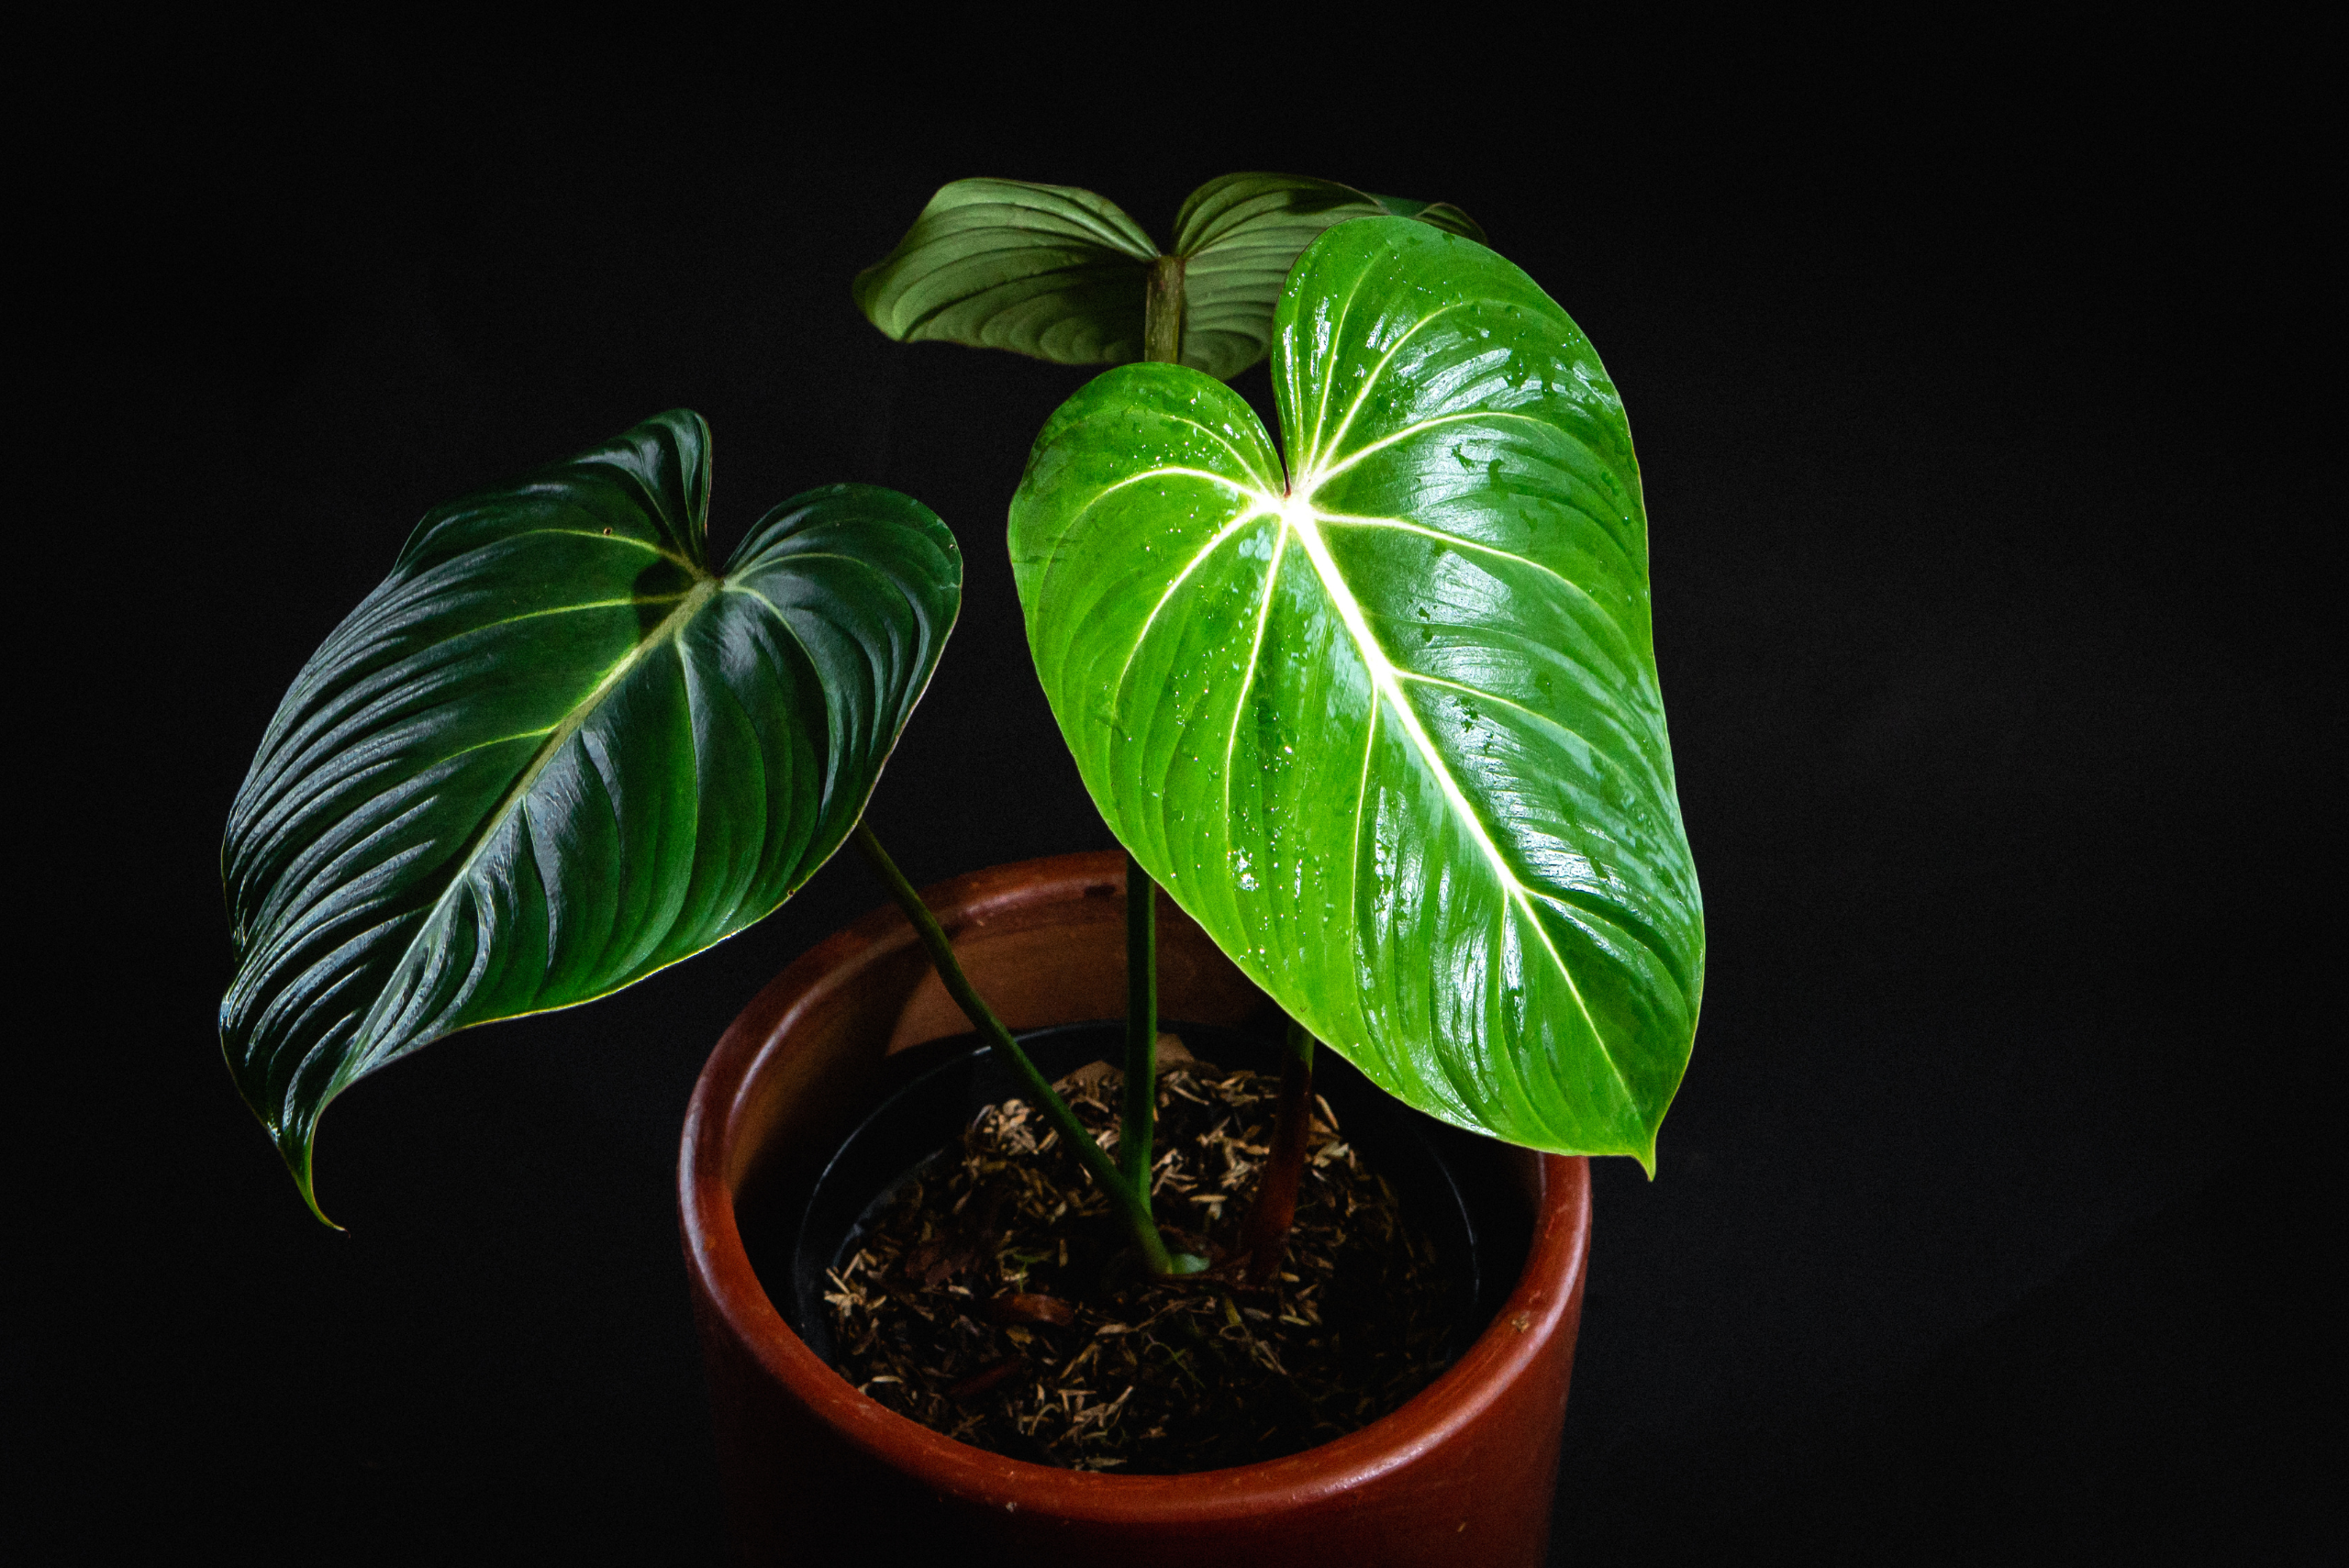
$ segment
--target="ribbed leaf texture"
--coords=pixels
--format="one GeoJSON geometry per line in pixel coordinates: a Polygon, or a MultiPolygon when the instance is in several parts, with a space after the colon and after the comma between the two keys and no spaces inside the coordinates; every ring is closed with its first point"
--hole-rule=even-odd
{"type": "Polygon", "coordinates": [[[974,347],[1000,348],[1063,364],[1119,363],[1136,359],[1142,353],[1145,286],[1157,247],[1115,204],[1085,190],[996,179],[965,179],[939,189],[892,255],[859,274],[852,286],[856,302],[876,327],[895,340],[946,340],[974,347]]]}
{"type": "Polygon", "coordinates": [[[1186,306],[1181,362],[1227,381],[1265,357],[1283,284],[1299,254],[1326,229],[1348,219],[1392,215],[1408,217],[1482,240],[1482,231],[1455,206],[1375,196],[1333,182],[1273,173],[1237,173],[1208,182],[1187,198],[1176,219],[1175,253],[1184,257],[1186,306]]]}
{"type": "Polygon", "coordinates": [[[886,489],[835,485],[786,502],[754,527],[721,577],[704,563],[711,458],[707,426],[682,410],[659,417],[582,457],[430,513],[384,580],[314,654],[280,706],[231,811],[222,862],[239,965],[219,1016],[228,1065],[315,1209],[312,1146],[322,1108],[356,1079],[443,1035],[478,1023],[574,1005],[623,987],[762,918],[807,880],[850,832],[935,663],[959,608],[961,558],[944,524],[919,504],[886,489]]]}
{"type": "MultiPolygon", "coordinates": [[[[942,186],[891,255],[858,275],[853,291],[859,306],[880,330],[897,340],[941,340],[1007,350],[1064,364],[1116,364],[1142,357],[1146,279],[1159,248],[1116,204],[1085,190],[994,179],[969,179],[942,186]]],[[[1239,173],[1213,179],[1190,195],[1177,217],[1174,254],[1185,258],[1186,302],[1181,361],[1225,380],[1264,359],[1283,281],[1303,248],[1331,225],[1355,217],[1397,215],[1482,239],[1482,231],[1456,206],[1376,196],[1329,181],[1273,173],[1239,173]]]]}
{"type": "Polygon", "coordinates": [[[1097,805],[1134,856],[1282,1006],[1392,1093],[1442,1118],[1536,1149],[1634,1155],[1653,1169],[1656,1131],[1686,1069],[1698,1012],[1704,947],[1699,891],[1681,821],[1652,642],[1645,516],[1622,405],[1583,333],[1523,272],[1472,239],[1398,218],[1368,218],[1323,232],[1290,272],[1276,317],[1272,370],[1288,461],[1240,396],[1186,367],[1142,363],[1105,373],[1062,406],[1040,436],[1011,510],[1009,542],[1032,651],[1045,691],[1097,805]]]}

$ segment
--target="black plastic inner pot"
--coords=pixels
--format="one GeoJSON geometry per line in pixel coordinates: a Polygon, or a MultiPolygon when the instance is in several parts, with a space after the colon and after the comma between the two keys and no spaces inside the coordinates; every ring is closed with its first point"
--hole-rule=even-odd
{"type": "MultiPolygon", "coordinates": [[[[919,1168],[949,1147],[983,1106],[1022,1094],[1014,1078],[975,1034],[965,1034],[912,1048],[889,1057],[873,1108],[824,1160],[819,1151],[789,1151],[745,1185],[736,1214],[751,1262],[781,1316],[829,1364],[836,1353],[825,1303],[828,1273],[852,1256],[869,1221],[919,1168]]],[[[1452,1335],[1454,1357],[1482,1332],[1515,1287],[1530,1244],[1531,1215],[1521,1194],[1500,1164],[1498,1146],[1417,1112],[1380,1090],[1334,1051],[1317,1051],[1314,1090],[1327,1098],[1344,1135],[1376,1172],[1389,1179],[1408,1217],[1426,1231],[1464,1306],[1452,1335]]],[[[1058,1026],[1019,1033],[1022,1048],[1052,1080],[1097,1060],[1118,1063],[1123,1053],[1122,1020],[1058,1026]]],[[[1278,1073],[1277,1042],[1242,1030],[1168,1021],[1162,1025],[1204,1062],[1278,1073]]]]}

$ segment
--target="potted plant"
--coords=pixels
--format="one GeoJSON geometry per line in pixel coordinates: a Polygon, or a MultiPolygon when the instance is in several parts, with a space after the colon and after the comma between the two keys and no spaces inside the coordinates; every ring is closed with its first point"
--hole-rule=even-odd
{"type": "MultiPolygon", "coordinates": [[[[787,970],[721,1041],[690,1108],[680,1172],[686,1243],[737,1521],[752,1553],[894,1529],[1023,1560],[1174,1561],[1212,1544],[1246,1561],[1530,1561],[1540,1554],[1588,1223],[1585,1154],[1629,1152],[1652,1169],[1656,1129],[1686,1065],[1702,979],[1701,909],[1677,809],[1649,631],[1644,512],[1622,407],[1579,329],[1459,213],[1285,176],[1237,175],[1193,194],[1168,255],[1097,195],[976,180],[946,187],[856,295],[885,332],[1009,347],[1069,362],[1113,362],[1045,424],[1010,509],[1009,544],[1038,674],[1090,793],[1129,854],[1004,869],[918,895],[858,818],[953,624],[961,579],[953,537],[918,502],[869,486],[811,491],[755,527],[721,575],[703,559],[709,436],[694,416],[667,414],[576,460],[427,516],[387,579],[312,658],[273,723],[233,812],[223,860],[240,963],[221,1014],[229,1064],[310,1202],[317,1115],[355,1078],[457,1028],[600,996],[763,917],[850,840],[887,883],[896,904],[787,970]],[[1505,1308],[1449,1370],[1396,1411],[1308,1451],[1192,1474],[1085,1474],[954,1441],[854,1391],[789,1329],[744,1246],[737,1200],[779,1153],[819,1162],[870,1107],[888,1048],[953,1033],[949,997],[1006,1074],[990,1128],[1065,1164],[1065,1196],[1121,1238],[1103,1288],[1221,1301],[1244,1340],[1243,1294],[1264,1290],[1290,1318],[1287,1231],[1309,1163],[1353,1159],[1311,1078],[1318,1040],[1399,1102],[1514,1146],[1536,1219],[1505,1308]],[[1238,1024],[1268,995],[1288,1021],[1247,1143],[1252,1182],[1225,1226],[1168,1223],[1154,1118],[1182,1075],[1159,1072],[1159,1015],[1238,1024]],[[1018,1031],[1125,1013],[1117,1071],[1058,1088],[1018,1031]],[[1286,455],[1224,382],[1269,350],[1286,455]]],[[[990,1263],[960,1288],[1008,1334],[1048,1335],[1072,1307],[990,1263]]],[[[926,1276],[960,1243],[925,1229],[926,1276]]]]}

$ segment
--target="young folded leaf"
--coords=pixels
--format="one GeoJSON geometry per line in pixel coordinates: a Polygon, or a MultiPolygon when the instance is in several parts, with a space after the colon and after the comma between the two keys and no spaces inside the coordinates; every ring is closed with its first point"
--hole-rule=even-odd
{"type": "Polygon", "coordinates": [[[1408,217],[1481,240],[1484,233],[1453,206],[1375,196],[1333,182],[1281,174],[1237,173],[1209,181],[1188,196],[1176,218],[1175,253],[1185,259],[1185,312],[1181,362],[1226,381],[1265,357],[1276,307],[1286,275],[1304,249],[1327,229],[1348,219],[1388,216],[1408,217]]]}
{"type": "Polygon", "coordinates": [[[1145,285],[1158,249],[1134,221],[1107,199],[1080,189],[996,179],[965,179],[939,189],[891,255],[857,275],[852,295],[868,319],[894,340],[941,340],[1010,350],[1057,363],[1124,363],[1142,355],[1145,285]]]}
{"type": "MultiPolygon", "coordinates": [[[[993,179],[954,181],[938,191],[891,255],[858,275],[852,289],[858,305],[879,329],[896,340],[941,340],[1007,350],[1064,364],[1117,364],[1144,357],[1145,292],[1160,250],[1116,204],[1084,189],[993,179]]],[[[1174,249],[1184,301],[1179,362],[1227,380],[1264,358],[1283,280],[1304,247],[1330,227],[1351,218],[1395,215],[1481,239],[1483,232],[1456,206],[1373,195],[1333,182],[1273,173],[1237,173],[1208,181],[1187,197],[1176,218],[1174,249]]]]}
{"type": "Polygon", "coordinates": [[[1048,698],[1097,806],[1135,858],[1291,1016],[1396,1095],[1440,1118],[1533,1148],[1653,1159],[1655,1134],[1689,1058],[1703,976],[1702,905],[1680,815],[1651,637],[1647,544],[1639,473],[1621,404],[1584,334],[1520,269],[1473,240],[1399,218],[1374,218],[1330,228],[1299,259],[1278,304],[1272,369],[1288,463],[1243,400],[1214,380],[1176,365],[1130,365],[1100,375],[1056,412],[1038,439],[1010,513],[1009,545],[1034,658],[1048,698]]]}
{"type": "Polygon", "coordinates": [[[390,573],[308,661],[273,718],[230,814],[222,861],[239,966],[219,1014],[223,1048],[240,1091],[271,1132],[313,1210],[312,1151],[319,1113],[351,1082],[434,1040],[472,1025],[581,1003],[625,986],[762,918],[803,884],[852,830],[958,615],[962,564],[952,534],[925,506],[890,490],[843,484],[804,494],[763,518],[718,576],[704,562],[711,443],[698,415],[663,414],[582,457],[431,512],[415,530],[390,573]]]}

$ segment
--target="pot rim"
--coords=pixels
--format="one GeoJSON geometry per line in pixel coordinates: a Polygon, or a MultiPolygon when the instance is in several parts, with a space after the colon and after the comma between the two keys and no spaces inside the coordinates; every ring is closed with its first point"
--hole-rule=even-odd
{"type": "MultiPolygon", "coordinates": [[[[1195,1524],[1207,1517],[1236,1520],[1352,1490],[1443,1443],[1474,1422],[1563,1329],[1581,1293],[1591,1212],[1586,1158],[1540,1155],[1541,1189],[1524,1271],[1492,1322],[1454,1364],[1398,1409],[1350,1434],[1301,1452],[1232,1468],[1163,1475],[1130,1475],[1065,1470],[994,1453],[948,1438],[861,1395],[800,1340],[768,1297],[746,1254],[733,1209],[738,1111],[764,1066],[781,1053],[795,1022],[826,996],[854,983],[863,971],[918,945],[912,927],[894,906],[885,906],[802,955],[769,984],[730,1025],[699,1074],[685,1119],[679,1162],[680,1214],[687,1267],[703,1298],[757,1365],[843,1440],[940,1492],[1009,1511],[1028,1509],[1077,1518],[1145,1522],[1156,1514],[1195,1524]]],[[[1044,858],[976,871],[922,890],[950,935],[1003,910],[1079,901],[1110,883],[1123,895],[1124,856],[1105,851],[1044,858]]]]}

